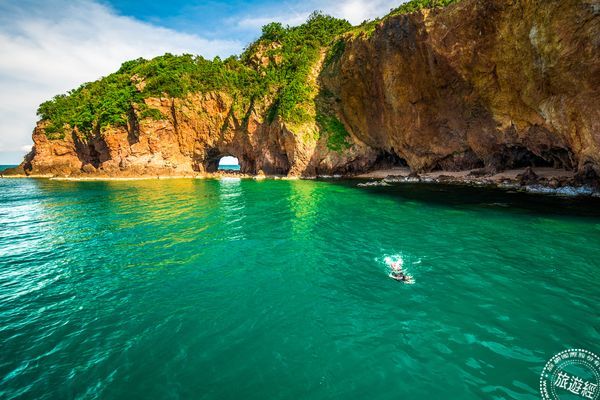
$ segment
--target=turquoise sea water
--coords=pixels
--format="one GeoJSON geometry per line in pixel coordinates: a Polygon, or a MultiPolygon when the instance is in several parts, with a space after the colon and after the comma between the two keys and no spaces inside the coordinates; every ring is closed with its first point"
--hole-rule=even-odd
{"type": "Polygon", "coordinates": [[[446,186],[407,185],[379,188],[357,188],[353,181],[158,180],[119,182],[68,182],[27,179],[0,179],[0,398],[229,399],[538,399],[539,375],[548,358],[571,346],[599,353],[600,209],[597,199],[566,199],[446,186]],[[401,256],[416,284],[407,285],[388,279],[384,257],[401,256]]]}
{"type": "Polygon", "coordinates": [[[238,165],[219,165],[218,168],[219,170],[234,171],[238,171],[240,170],[240,166],[238,165]]]}

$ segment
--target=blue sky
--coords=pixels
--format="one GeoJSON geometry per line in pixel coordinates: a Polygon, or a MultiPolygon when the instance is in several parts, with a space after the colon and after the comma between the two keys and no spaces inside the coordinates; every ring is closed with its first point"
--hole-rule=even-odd
{"type": "Polygon", "coordinates": [[[36,121],[36,109],[40,103],[56,95],[115,71],[122,62],[139,57],[150,58],[167,52],[200,54],[209,58],[239,53],[246,45],[259,36],[261,26],[272,21],[293,25],[301,24],[312,11],[319,10],[334,16],[347,19],[354,24],[383,15],[405,0],[311,0],[209,1],[187,0],[153,1],[129,0],[0,0],[0,164],[18,164],[32,145],[31,134],[36,121]]]}
{"type": "MultiPolygon", "coordinates": [[[[285,2],[268,0],[260,1],[202,1],[174,0],[167,2],[146,2],[138,0],[103,0],[102,3],[109,5],[118,12],[124,15],[129,15],[149,23],[163,26],[188,33],[196,34],[211,38],[233,38],[243,41],[251,40],[251,36],[256,34],[256,26],[239,26],[238,22],[244,20],[244,16],[251,18],[265,14],[269,16],[279,13],[284,10],[297,8],[298,2],[285,2]]],[[[302,6],[297,12],[307,11],[302,6]]]]}

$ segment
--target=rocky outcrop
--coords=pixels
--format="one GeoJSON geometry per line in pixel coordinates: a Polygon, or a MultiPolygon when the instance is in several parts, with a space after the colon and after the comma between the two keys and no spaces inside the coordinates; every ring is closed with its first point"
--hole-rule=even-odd
{"type": "Polygon", "coordinates": [[[238,157],[242,173],[251,174],[312,176],[333,171],[344,173],[363,170],[369,167],[377,156],[376,152],[357,141],[350,150],[342,154],[328,150],[325,139],[305,138],[294,133],[280,120],[265,124],[260,112],[251,106],[241,117],[234,112],[232,99],[225,93],[209,93],[190,96],[185,99],[161,98],[146,98],[147,106],[160,111],[161,119],[142,118],[136,109],[131,110],[127,127],[105,129],[88,139],[74,129],[63,140],[49,140],[44,132],[44,121],[39,122],[33,134],[34,148],[17,172],[24,172],[31,175],[61,175],[76,176],[90,174],[111,176],[170,175],[183,176],[216,171],[221,157],[228,155],[238,157]]]}
{"type": "Polygon", "coordinates": [[[337,96],[340,113],[353,134],[369,145],[396,153],[416,170],[477,168],[483,166],[493,169],[538,165],[580,169],[588,163],[597,166],[600,160],[600,4],[596,1],[570,0],[557,1],[537,0],[486,0],[461,2],[445,9],[391,17],[380,24],[371,35],[362,34],[347,40],[344,54],[325,76],[326,87],[337,96]]]}
{"type": "MultiPolygon", "coordinates": [[[[549,166],[582,172],[586,179],[600,174],[600,4],[595,0],[463,0],[446,8],[387,17],[378,24],[373,32],[352,32],[343,37],[342,51],[320,69],[318,80],[321,94],[315,100],[316,107],[337,115],[348,131],[347,146],[342,151],[329,148],[327,135],[319,135],[317,124],[293,126],[278,118],[272,121],[267,119],[268,99],[257,101],[239,111],[227,93],[214,92],[190,95],[184,99],[148,98],[145,104],[160,111],[161,119],[142,118],[139,111],[132,108],[127,127],[106,129],[86,138],[74,130],[62,140],[49,140],[44,133],[44,120],[37,124],[33,137],[35,145],[21,167],[28,174],[186,175],[216,170],[220,156],[231,155],[239,159],[243,172],[304,176],[360,172],[390,164],[407,165],[414,171],[484,169],[492,171],[525,166],[549,166]]],[[[259,57],[258,64],[270,62],[259,57]]]]}

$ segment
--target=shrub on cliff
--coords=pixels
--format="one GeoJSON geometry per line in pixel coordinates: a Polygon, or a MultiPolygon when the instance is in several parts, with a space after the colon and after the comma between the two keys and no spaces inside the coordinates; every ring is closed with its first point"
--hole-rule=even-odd
{"type": "Polygon", "coordinates": [[[340,152],[351,147],[351,144],[347,140],[349,134],[342,122],[340,121],[334,116],[318,113],[316,119],[322,131],[327,134],[327,147],[331,150],[338,152],[340,152]]]}
{"type": "Polygon", "coordinates": [[[306,109],[312,100],[310,95],[313,91],[308,82],[312,68],[319,58],[320,51],[324,46],[328,46],[336,37],[350,29],[351,25],[347,21],[324,15],[319,12],[314,12],[309,17],[306,23],[296,27],[283,28],[281,24],[275,23],[264,26],[262,37],[249,46],[242,56],[242,60],[248,62],[258,49],[266,48],[269,43],[277,43],[275,47],[269,50],[269,55],[274,58],[279,57],[280,62],[267,64],[265,74],[266,86],[277,88],[277,94],[269,114],[270,119],[279,116],[288,121],[297,123],[304,122],[311,118],[306,109]]]}
{"type": "Polygon", "coordinates": [[[430,9],[444,7],[457,2],[461,0],[411,0],[391,10],[386,16],[370,21],[365,21],[360,25],[356,27],[353,31],[355,33],[365,32],[369,34],[373,33],[377,24],[389,17],[397,15],[412,13],[424,9],[430,9]]]}
{"type": "Polygon", "coordinates": [[[429,9],[433,8],[444,7],[456,2],[460,0],[412,0],[392,10],[388,15],[395,15],[414,12],[423,9],[429,9]]]}
{"type": "Polygon", "coordinates": [[[38,115],[48,122],[46,131],[50,138],[63,138],[65,126],[76,127],[84,134],[109,125],[124,125],[127,120],[126,113],[132,103],[142,103],[142,98],[130,81],[129,76],[119,73],[115,73],[94,82],[85,84],[65,95],[55,96],[52,100],[42,103],[38,109],[38,115]]]}

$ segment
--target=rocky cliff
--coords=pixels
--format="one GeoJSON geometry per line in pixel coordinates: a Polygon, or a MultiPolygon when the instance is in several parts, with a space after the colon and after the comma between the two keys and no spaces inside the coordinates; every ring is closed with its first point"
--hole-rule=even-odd
{"type": "MultiPolygon", "coordinates": [[[[219,158],[227,154],[239,158],[243,172],[302,176],[354,173],[392,165],[408,165],[413,171],[481,169],[496,170],[528,166],[551,166],[590,175],[600,174],[600,2],[596,0],[462,0],[446,7],[389,15],[381,20],[348,30],[322,49],[307,78],[311,94],[303,106],[310,117],[296,122],[270,113],[277,100],[272,89],[239,106],[234,95],[222,89],[190,92],[182,96],[145,96],[141,103],[129,105],[125,123],[98,127],[86,133],[76,126],[65,125],[65,133],[57,138],[46,132],[49,122],[41,119],[33,133],[34,147],[19,169],[27,174],[79,175],[100,174],[115,176],[148,175],[189,175],[216,170],[219,158]],[[143,112],[147,108],[159,111],[150,116],[143,112]]],[[[247,62],[260,73],[265,64],[277,68],[277,39],[268,46],[256,46],[247,62]]],[[[140,91],[146,82],[134,82],[140,91]]]]}

